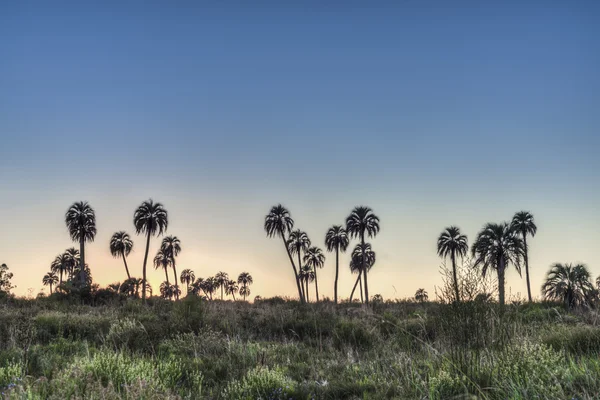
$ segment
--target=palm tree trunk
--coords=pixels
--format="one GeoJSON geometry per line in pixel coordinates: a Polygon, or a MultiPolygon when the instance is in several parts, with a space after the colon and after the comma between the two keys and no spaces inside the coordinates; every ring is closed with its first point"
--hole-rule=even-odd
{"type": "Polygon", "coordinates": [[[128,279],[131,279],[130,272],[129,274],[128,266],[126,260],[125,254],[126,253],[122,252],[122,255],[124,263],[126,270],[126,274],[127,272],[128,279]]]}
{"type": "Polygon", "coordinates": [[[336,305],[338,302],[338,287],[339,267],[339,246],[336,246],[336,270],[334,286],[334,301],[336,305]]]}
{"type": "Polygon", "coordinates": [[[298,292],[300,301],[304,304],[304,298],[300,284],[298,273],[297,269],[295,265],[292,257],[287,246],[287,244],[285,238],[284,233],[281,229],[280,231],[280,235],[284,244],[287,253],[293,268],[294,273],[298,292]]]}
{"type": "MultiPolygon", "coordinates": [[[[365,245],[364,236],[364,232],[365,231],[361,232],[362,254],[362,262],[364,278],[365,296],[365,304],[368,305],[369,303],[368,285],[368,281],[367,277],[368,273],[366,263],[365,245]]],[[[362,288],[362,283],[361,286],[362,288]]]]}
{"type": "Polygon", "coordinates": [[[309,294],[309,281],[310,280],[306,279],[306,287],[305,291],[306,297],[306,302],[309,303],[310,303],[309,294]]]}
{"type": "Polygon", "coordinates": [[[85,286],[86,280],[85,265],[85,247],[84,249],[85,240],[84,236],[80,236],[80,273],[81,287],[85,286]]]}
{"type": "Polygon", "coordinates": [[[221,285],[221,300],[223,300],[223,285],[221,285]]]}
{"type": "Polygon", "coordinates": [[[315,267],[315,279],[316,297],[316,301],[318,304],[319,300],[318,281],[317,275],[317,271],[318,267],[315,267]]]}
{"type": "Polygon", "coordinates": [[[353,289],[350,296],[349,302],[352,303],[353,296],[355,292],[355,290],[360,281],[360,276],[361,278],[360,272],[359,275],[353,287],[353,289]]]}
{"type": "Polygon", "coordinates": [[[499,302],[502,310],[504,308],[505,302],[505,261],[504,257],[501,257],[500,260],[498,268],[498,282],[499,298],[499,302]]]}
{"type": "Polygon", "coordinates": [[[50,283],[50,287],[51,295],[53,294],[53,287],[52,283],[50,283]]]}
{"type": "Polygon", "coordinates": [[[143,265],[143,272],[142,293],[142,299],[145,304],[146,302],[146,295],[147,271],[146,269],[147,265],[147,261],[149,249],[150,239],[150,231],[148,231],[147,236],[147,240],[145,253],[143,265]]]}
{"type": "MultiPolygon", "coordinates": [[[[176,265],[175,259],[176,258],[172,257],[172,261],[174,273],[174,285],[177,286],[178,286],[177,282],[178,282],[177,278],[176,265]]],[[[179,295],[177,291],[176,290],[175,296],[178,301],[179,299],[179,295]]]]}
{"type": "Polygon", "coordinates": [[[363,285],[362,278],[362,274],[363,273],[359,274],[359,284],[361,300],[361,303],[364,303],[363,292],[363,285]]]}
{"type": "Polygon", "coordinates": [[[232,292],[232,294],[234,302],[236,301],[235,296],[235,292],[232,292]]]}
{"type": "Polygon", "coordinates": [[[63,281],[63,271],[61,268],[60,273],[60,279],[59,286],[62,285],[63,281]]]}
{"type": "Polygon", "coordinates": [[[165,273],[166,281],[170,286],[170,283],[168,275],[167,265],[166,264],[163,268],[165,273]]]}
{"type": "Polygon", "coordinates": [[[460,302],[460,298],[458,284],[456,266],[454,249],[451,253],[451,257],[453,272],[454,285],[455,293],[455,298],[456,302],[460,302]]]}
{"type": "Polygon", "coordinates": [[[530,281],[528,263],[528,250],[526,238],[526,234],[524,233],[523,232],[524,245],[525,249],[524,256],[526,275],[526,279],[528,295],[528,299],[530,303],[532,302],[532,298],[530,285],[530,281]]]}

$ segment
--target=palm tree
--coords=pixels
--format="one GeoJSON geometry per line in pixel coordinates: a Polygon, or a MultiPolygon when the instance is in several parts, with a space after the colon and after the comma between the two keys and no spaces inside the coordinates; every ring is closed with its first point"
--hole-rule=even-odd
{"type": "MultiPolygon", "coordinates": [[[[80,244],[80,250],[81,265],[86,265],[85,260],[85,248],[84,246],[86,241],[93,242],[97,232],[95,212],[88,202],[83,201],[81,202],[75,202],[70,206],[65,215],[65,222],[72,240],[80,244]]],[[[87,280],[85,276],[86,272],[85,268],[80,268],[80,281],[83,286],[87,280]]]]}
{"type": "Polygon", "coordinates": [[[349,238],[346,231],[343,226],[335,225],[329,229],[326,235],[325,242],[328,251],[336,251],[336,267],[334,289],[334,300],[337,305],[338,302],[338,288],[339,266],[339,251],[345,252],[349,244],[349,238]]]}
{"type": "Polygon", "coordinates": [[[239,289],[239,287],[236,281],[234,280],[229,280],[226,285],[225,287],[225,291],[227,295],[232,295],[233,297],[234,302],[235,300],[235,294],[239,289]]]}
{"type": "MultiPolygon", "coordinates": [[[[293,255],[297,253],[298,261],[298,265],[300,269],[302,267],[301,256],[302,251],[306,251],[310,246],[311,242],[306,233],[298,229],[290,232],[287,243],[289,253],[293,255]]],[[[304,285],[302,288],[303,294],[308,302],[307,296],[308,297],[307,293],[304,290],[304,285]]]]}
{"type": "Polygon", "coordinates": [[[134,214],[134,224],[137,234],[143,233],[147,235],[146,247],[143,265],[143,283],[142,296],[144,303],[146,300],[146,291],[147,277],[146,268],[151,235],[152,236],[159,235],[166,231],[168,224],[168,215],[166,210],[161,203],[154,203],[152,199],[143,202],[136,210],[134,214]]]}
{"type": "Polygon", "coordinates": [[[162,282],[159,288],[160,294],[162,298],[167,299],[171,299],[173,296],[173,287],[170,283],[165,281],[166,282],[162,282]]]}
{"type": "Polygon", "coordinates": [[[59,274],[59,287],[63,282],[63,274],[71,273],[69,271],[71,260],[67,252],[60,254],[52,261],[50,269],[54,274],[59,274]]]}
{"type": "Polygon", "coordinates": [[[246,297],[250,295],[250,291],[249,286],[253,283],[253,279],[249,272],[243,272],[238,276],[237,283],[241,285],[242,285],[240,289],[240,295],[243,296],[245,302],[246,297]]]}
{"type": "Polygon", "coordinates": [[[314,281],[315,279],[315,273],[312,267],[308,265],[304,265],[301,269],[300,274],[300,276],[305,286],[304,288],[304,292],[306,297],[306,302],[310,302],[309,297],[309,283],[314,281]]]}
{"type": "Polygon", "coordinates": [[[521,234],[523,239],[524,247],[524,261],[525,265],[526,279],[528,294],[528,299],[531,304],[532,300],[532,296],[531,293],[529,271],[528,262],[528,253],[527,236],[528,234],[534,237],[537,231],[537,227],[534,221],[534,217],[530,212],[524,211],[520,211],[515,214],[511,224],[512,228],[521,234]]]}
{"type": "Polygon", "coordinates": [[[110,251],[113,257],[122,257],[125,267],[128,279],[132,278],[131,277],[127,263],[126,258],[130,253],[133,247],[133,242],[130,237],[129,234],[123,231],[118,232],[114,233],[110,241],[110,251]]]}
{"type": "Polygon", "coordinates": [[[65,255],[67,263],[67,271],[72,275],[79,266],[80,262],[81,263],[79,250],[76,249],[72,247],[65,251],[65,255]]]}
{"type": "Polygon", "coordinates": [[[114,282],[116,283],[109,284],[107,287],[107,289],[114,293],[119,293],[122,286],[119,282],[114,282]]]}
{"type": "Polygon", "coordinates": [[[369,270],[372,268],[376,261],[376,255],[372,248],[370,243],[359,244],[360,243],[356,245],[351,254],[350,269],[352,273],[358,273],[358,277],[354,285],[350,298],[350,302],[352,302],[353,295],[357,286],[360,285],[360,289],[361,297],[362,299],[362,277],[365,268],[369,270]],[[364,256],[364,264],[363,261],[363,254],[364,256]]]}
{"type": "Polygon", "coordinates": [[[217,282],[215,277],[208,277],[204,282],[203,289],[208,296],[209,294],[210,300],[213,300],[213,295],[216,290],[217,290],[218,286],[217,282]]]}
{"type": "MultiPolygon", "coordinates": [[[[174,283],[177,287],[177,277],[175,257],[178,256],[181,250],[180,240],[175,236],[168,236],[163,239],[161,246],[161,249],[167,253],[171,259],[171,266],[173,267],[174,275],[174,283]]],[[[179,295],[177,294],[181,290],[174,290],[174,295],[175,293],[177,299],[179,299],[179,295]]]]}
{"type": "Polygon", "coordinates": [[[169,255],[165,250],[161,248],[157,253],[153,260],[155,269],[163,268],[165,274],[166,281],[169,285],[170,283],[168,275],[168,270],[171,265],[172,261],[171,257],[169,255]]]}
{"type": "MultiPolygon", "coordinates": [[[[302,303],[304,299],[300,283],[298,271],[294,262],[287,243],[288,239],[286,238],[286,234],[289,234],[293,228],[294,222],[290,215],[289,211],[285,207],[280,204],[272,207],[269,213],[265,218],[264,228],[268,237],[280,236],[282,240],[294,272],[299,298],[302,303]]],[[[299,264],[297,268],[301,268],[299,264]]]]}
{"type": "Polygon", "coordinates": [[[200,296],[200,291],[203,290],[204,284],[204,279],[200,277],[198,277],[191,285],[191,290],[192,294],[200,296]]]}
{"type": "Polygon", "coordinates": [[[458,256],[462,258],[466,256],[468,249],[467,236],[462,234],[461,233],[459,227],[452,226],[445,229],[440,235],[437,242],[437,249],[438,255],[444,259],[450,256],[452,266],[455,295],[455,300],[460,303],[460,299],[456,265],[456,257],[458,256]]]}
{"type": "Polygon", "coordinates": [[[190,290],[190,286],[195,280],[195,273],[190,269],[185,269],[181,272],[180,281],[182,284],[186,284],[186,293],[189,294],[190,290]]]}
{"type": "Polygon", "coordinates": [[[229,277],[227,273],[221,271],[216,274],[215,277],[217,284],[221,291],[221,300],[223,300],[223,291],[224,293],[225,286],[229,280],[229,277]]]}
{"type": "Polygon", "coordinates": [[[53,285],[56,285],[58,281],[58,277],[55,272],[50,272],[46,274],[45,274],[42,281],[44,286],[50,286],[50,291],[52,295],[53,292],[53,285]]]}
{"type": "MultiPolygon", "coordinates": [[[[365,235],[367,235],[371,238],[374,238],[380,230],[379,219],[369,207],[361,206],[353,209],[351,213],[346,220],[346,229],[351,238],[359,237],[364,250],[365,240],[365,235]]],[[[366,304],[368,305],[369,298],[368,291],[368,274],[367,261],[365,252],[363,250],[362,257],[362,273],[364,276],[365,296],[366,304]]]]}
{"type": "Polygon", "coordinates": [[[588,296],[594,289],[590,279],[590,274],[586,266],[581,264],[574,265],[555,263],[551,268],[547,275],[546,281],[542,287],[542,291],[546,299],[551,300],[561,301],[569,308],[585,304],[588,296]]]}
{"type": "Polygon", "coordinates": [[[316,301],[319,302],[318,280],[317,271],[319,268],[323,268],[325,260],[325,257],[321,249],[316,247],[311,247],[305,252],[304,261],[305,264],[310,266],[314,271],[315,282],[316,292],[316,301]]]}
{"type": "Polygon", "coordinates": [[[521,275],[521,258],[523,257],[524,249],[523,241],[510,226],[508,223],[488,223],[478,234],[471,250],[475,260],[474,267],[482,266],[482,275],[485,276],[488,268],[492,268],[497,271],[498,279],[499,302],[502,308],[505,303],[505,271],[512,263],[521,275]]]}
{"type": "Polygon", "coordinates": [[[417,290],[415,294],[415,300],[418,302],[423,303],[427,301],[428,299],[428,293],[422,288],[421,288],[417,290]]]}

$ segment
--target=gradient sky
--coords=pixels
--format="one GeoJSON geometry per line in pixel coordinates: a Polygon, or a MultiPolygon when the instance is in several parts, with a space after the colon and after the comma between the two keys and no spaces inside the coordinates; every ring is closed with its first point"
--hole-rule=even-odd
{"type": "MultiPolygon", "coordinates": [[[[435,248],[437,235],[449,224],[459,225],[471,241],[484,223],[509,220],[517,210],[533,211],[540,231],[530,243],[532,287],[537,296],[544,276],[552,262],[585,262],[595,276],[600,274],[600,8],[598,1],[452,1],[338,2],[253,2],[252,8],[239,1],[174,2],[38,2],[17,1],[0,3],[0,260],[13,270],[17,294],[37,293],[54,257],[72,244],[64,224],[64,212],[73,201],[88,200],[96,210],[98,235],[85,252],[96,281],[103,285],[126,278],[122,262],[109,256],[108,241],[115,230],[134,232],[132,220],[135,207],[150,197],[165,204],[170,218],[168,233],[179,236],[183,247],[177,269],[191,268],[202,278],[223,270],[235,275],[248,270],[255,278],[251,296],[295,295],[295,283],[281,240],[266,239],[262,221],[271,205],[281,202],[289,208],[297,224],[321,247],[328,226],[342,223],[353,206],[367,204],[381,217],[381,234],[372,241],[379,258],[369,277],[370,291],[388,298],[412,296],[418,287],[432,292],[441,281],[435,248]]],[[[330,256],[319,276],[320,292],[331,297],[335,257],[330,256]]],[[[145,241],[134,234],[135,246],[129,262],[133,275],[140,275],[145,241]]],[[[353,282],[346,254],[342,257],[340,294],[348,297],[353,282]]],[[[526,295],[525,283],[513,270],[507,274],[511,295],[526,295]]],[[[150,280],[157,287],[163,274],[151,269],[150,280]]],[[[151,256],[161,240],[152,239],[151,256]]]]}

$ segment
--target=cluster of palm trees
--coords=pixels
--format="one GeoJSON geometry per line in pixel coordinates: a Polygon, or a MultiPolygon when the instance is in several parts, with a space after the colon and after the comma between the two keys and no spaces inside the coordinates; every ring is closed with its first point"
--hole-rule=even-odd
{"type": "Polygon", "coordinates": [[[220,299],[224,301],[224,296],[232,296],[234,302],[236,293],[243,297],[244,301],[251,294],[250,287],[254,281],[249,272],[242,272],[237,279],[230,279],[228,274],[222,271],[218,273],[213,277],[209,277],[205,279],[200,277],[196,278],[192,270],[187,269],[182,272],[180,279],[182,284],[186,283],[187,293],[202,296],[209,300],[213,300],[213,294],[220,291],[220,299]]]}
{"type": "MultiPolygon", "coordinates": [[[[360,284],[361,299],[364,287],[364,300],[367,305],[369,301],[368,288],[368,273],[375,263],[375,253],[372,249],[371,244],[365,242],[366,237],[374,238],[380,230],[379,219],[369,207],[361,206],[353,209],[346,219],[346,226],[334,225],[327,232],[325,236],[325,244],[328,251],[336,253],[336,270],[334,286],[334,302],[338,303],[339,253],[347,250],[351,238],[358,238],[359,242],[353,250],[350,265],[351,272],[359,274],[349,299],[352,300],[356,286],[360,284]]],[[[294,230],[294,221],[291,217],[290,212],[283,205],[279,204],[272,207],[265,218],[264,227],[268,237],[280,237],[286,250],[294,275],[300,301],[304,303],[309,301],[309,283],[314,281],[316,298],[319,302],[318,279],[318,270],[325,266],[325,256],[320,248],[313,246],[306,232],[298,229],[294,230]],[[297,264],[296,264],[293,256],[297,256],[297,264]]]]}

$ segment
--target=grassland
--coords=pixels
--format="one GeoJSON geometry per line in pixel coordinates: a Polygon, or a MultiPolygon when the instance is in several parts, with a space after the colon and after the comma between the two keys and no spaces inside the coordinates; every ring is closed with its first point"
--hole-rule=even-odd
{"type": "Polygon", "coordinates": [[[33,300],[9,299],[0,303],[0,388],[3,399],[417,399],[475,398],[490,399],[596,399],[600,393],[600,313],[591,309],[567,312],[560,305],[541,303],[508,306],[502,314],[496,304],[478,301],[456,305],[404,302],[376,303],[370,309],[357,304],[324,303],[305,305],[277,298],[258,301],[253,304],[242,302],[205,302],[191,295],[178,303],[152,298],[146,307],[133,298],[96,306],[75,304],[50,298],[33,300]]]}

